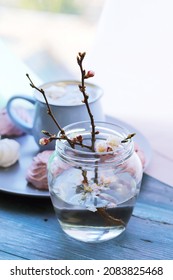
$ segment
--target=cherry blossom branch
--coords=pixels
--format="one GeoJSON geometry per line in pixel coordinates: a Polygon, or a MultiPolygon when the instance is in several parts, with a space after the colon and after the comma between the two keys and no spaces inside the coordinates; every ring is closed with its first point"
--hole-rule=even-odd
{"type": "Polygon", "coordinates": [[[136,133],[132,133],[130,134],[129,134],[126,138],[121,141],[121,143],[125,143],[129,141],[127,140],[129,140],[136,135],[136,133]]]}
{"type": "MultiPolygon", "coordinates": [[[[66,136],[65,132],[61,127],[55,118],[52,112],[50,107],[45,93],[43,89],[41,87],[41,89],[34,85],[34,84],[29,75],[30,74],[26,74],[26,75],[30,82],[30,86],[35,89],[41,93],[46,103],[47,108],[47,112],[50,117],[51,117],[55,124],[58,128],[60,131],[61,135],[60,139],[64,139],[67,140],[67,141],[72,148],[74,148],[74,143],[66,136]]],[[[55,135],[53,135],[49,134],[49,138],[43,138],[39,140],[40,145],[46,145],[52,141],[52,140],[56,139],[55,135]]]]}
{"type": "Polygon", "coordinates": [[[30,86],[38,91],[42,94],[45,101],[46,102],[47,110],[48,115],[52,118],[54,122],[60,131],[61,132],[61,136],[59,137],[44,130],[42,130],[42,133],[49,137],[48,138],[44,137],[39,140],[39,144],[42,145],[46,145],[52,141],[55,140],[67,140],[67,141],[72,148],[75,148],[75,145],[79,145],[84,148],[86,148],[92,150],[92,149],[90,146],[83,144],[83,140],[81,135],[78,136],[72,139],[69,139],[65,133],[65,132],[61,127],[55,118],[52,112],[50,107],[45,93],[43,89],[41,87],[41,89],[34,85],[34,84],[29,75],[30,74],[26,74],[26,75],[30,82],[30,86]]]}
{"type": "Polygon", "coordinates": [[[60,131],[63,136],[65,133],[64,131],[59,124],[55,118],[52,112],[47,99],[44,91],[41,87],[41,89],[35,86],[30,77],[29,74],[26,74],[26,75],[30,82],[30,86],[33,88],[34,88],[42,94],[47,106],[47,111],[48,115],[50,115],[56,125],[60,131]]]}
{"type": "Polygon", "coordinates": [[[44,137],[39,140],[39,144],[42,145],[46,145],[53,141],[54,140],[63,140],[63,139],[67,140],[72,148],[75,148],[75,145],[78,145],[84,148],[90,149],[91,151],[91,147],[87,145],[83,144],[83,140],[81,135],[79,135],[72,139],[70,139],[65,135],[61,135],[63,136],[58,137],[54,134],[49,133],[48,131],[42,130],[41,132],[48,137],[44,137]]]}
{"type": "Polygon", "coordinates": [[[77,58],[77,62],[80,68],[81,74],[81,85],[80,83],[79,88],[83,95],[84,99],[82,102],[85,103],[90,119],[92,128],[91,137],[92,144],[91,145],[91,149],[94,153],[95,149],[95,143],[96,139],[95,135],[99,133],[96,131],[95,130],[95,124],[93,115],[90,109],[89,103],[88,101],[89,97],[87,93],[86,92],[85,79],[87,79],[94,76],[94,72],[92,71],[88,71],[86,74],[86,72],[83,68],[83,61],[86,54],[84,51],[84,53],[80,53],[79,51],[77,58]]]}

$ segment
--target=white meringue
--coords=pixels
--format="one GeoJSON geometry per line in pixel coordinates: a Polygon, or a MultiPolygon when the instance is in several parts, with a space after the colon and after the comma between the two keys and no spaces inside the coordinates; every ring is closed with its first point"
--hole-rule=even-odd
{"type": "Polygon", "coordinates": [[[6,138],[1,140],[0,141],[0,167],[8,167],[14,164],[19,158],[20,154],[19,149],[20,151],[20,144],[15,140],[6,138]]]}

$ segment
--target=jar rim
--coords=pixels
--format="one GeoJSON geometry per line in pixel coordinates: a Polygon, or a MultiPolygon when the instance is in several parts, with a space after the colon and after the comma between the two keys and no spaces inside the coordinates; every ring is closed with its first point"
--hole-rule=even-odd
{"type": "MultiPolygon", "coordinates": [[[[101,157],[112,155],[114,156],[114,160],[113,158],[112,161],[109,161],[109,164],[116,160],[117,163],[125,160],[130,157],[134,150],[133,140],[129,139],[127,143],[121,143],[121,146],[117,148],[115,152],[111,151],[101,152],[97,152],[75,149],[69,146],[67,140],[56,140],[56,142],[55,149],[65,153],[69,152],[70,156],[69,160],[76,160],[80,161],[80,159],[82,159],[82,161],[85,156],[87,156],[87,160],[85,158],[85,162],[88,160],[88,162],[90,162],[97,159],[101,157]]],[[[118,133],[116,129],[116,128],[120,130],[121,130],[121,136],[122,140],[126,138],[129,134],[130,133],[128,129],[118,124],[116,124],[108,122],[100,121],[96,121],[95,124],[97,130],[101,129],[105,129],[107,133],[111,131],[115,133],[114,135],[118,135],[116,134],[117,132],[120,136],[120,132],[118,133]],[[115,129],[110,129],[110,127],[114,128],[115,129]]],[[[80,134],[87,131],[84,127],[86,125],[91,128],[91,124],[90,121],[81,121],[79,122],[73,123],[68,125],[63,128],[64,130],[67,134],[68,135],[73,132],[72,127],[73,129],[76,125],[76,128],[80,127],[84,129],[82,130],[78,130],[80,134]]],[[[62,135],[59,131],[58,136],[62,135]]]]}

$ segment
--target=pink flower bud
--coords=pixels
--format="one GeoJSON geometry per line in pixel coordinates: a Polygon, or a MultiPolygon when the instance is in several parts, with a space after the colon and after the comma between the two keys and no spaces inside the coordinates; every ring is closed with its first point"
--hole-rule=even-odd
{"type": "Polygon", "coordinates": [[[48,138],[47,138],[44,137],[40,139],[39,142],[40,145],[48,145],[46,144],[50,143],[50,139],[48,138]]]}
{"type": "Polygon", "coordinates": [[[83,140],[82,136],[80,135],[79,135],[76,137],[77,141],[81,143],[83,140]]]}
{"type": "Polygon", "coordinates": [[[93,72],[95,71],[89,70],[85,76],[86,79],[92,77],[94,77],[95,73],[93,72]]]}
{"type": "Polygon", "coordinates": [[[109,147],[107,147],[107,152],[109,152],[113,151],[112,147],[107,146],[109,147]]]}

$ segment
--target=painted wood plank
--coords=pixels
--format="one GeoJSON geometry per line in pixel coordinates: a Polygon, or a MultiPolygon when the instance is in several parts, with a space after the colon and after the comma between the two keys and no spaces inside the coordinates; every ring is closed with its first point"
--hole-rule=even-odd
{"type": "Polygon", "coordinates": [[[23,258],[21,258],[15,255],[11,254],[9,254],[0,250],[0,260],[23,260],[23,258]]]}
{"type": "Polygon", "coordinates": [[[150,221],[134,217],[129,224],[126,232],[121,238],[112,240],[101,244],[87,244],[73,240],[65,235],[61,230],[56,222],[52,223],[52,220],[49,225],[50,227],[48,231],[45,227],[40,228],[35,225],[35,223],[26,225],[26,223],[21,226],[19,231],[18,225],[15,225],[11,222],[9,226],[9,222],[2,224],[2,228],[7,229],[2,231],[1,242],[1,250],[6,251],[11,254],[15,255],[22,258],[37,259],[125,259],[173,259],[173,252],[172,235],[170,235],[171,226],[167,225],[161,226],[160,223],[154,223],[150,221]]]}
{"type": "Polygon", "coordinates": [[[173,189],[168,186],[157,181],[148,176],[144,176],[143,185],[132,218],[129,223],[126,231],[121,237],[103,243],[93,244],[86,244],[72,239],[63,233],[56,219],[50,200],[29,198],[0,194],[0,259],[16,258],[27,259],[80,259],[133,259],[173,259],[173,222],[171,218],[173,215],[172,201],[173,193],[173,189]]]}

